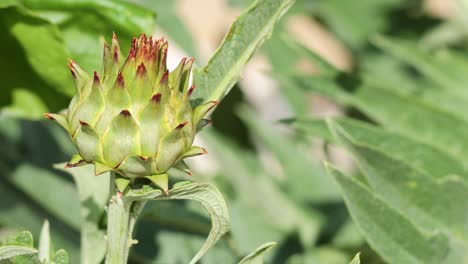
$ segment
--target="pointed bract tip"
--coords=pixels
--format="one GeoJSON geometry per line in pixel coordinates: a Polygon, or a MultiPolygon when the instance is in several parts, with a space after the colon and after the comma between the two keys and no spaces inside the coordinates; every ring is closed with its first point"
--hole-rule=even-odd
{"type": "Polygon", "coordinates": [[[193,83],[188,90],[187,95],[190,96],[191,96],[193,92],[196,87],[193,83]]]}
{"type": "Polygon", "coordinates": [[[99,84],[100,82],[100,81],[97,71],[94,71],[94,83],[95,83],[99,84]]]}
{"type": "Polygon", "coordinates": [[[196,58],[191,58],[187,60],[185,64],[186,65],[192,65],[194,63],[195,59],[196,58]]]}
{"type": "Polygon", "coordinates": [[[80,160],[75,163],[66,162],[68,163],[66,164],[65,164],[64,168],[69,169],[67,168],[72,168],[77,167],[83,165],[84,162],[85,164],[85,160],[80,160]]]}
{"type": "Polygon", "coordinates": [[[114,50],[113,57],[115,62],[118,62],[119,57],[118,54],[118,47],[116,46],[115,45],[114,50]]]}
{"type": "Polygon", "coordinates": [[[169,74],[169,70],[166,70],[163,75],[160,82],[162,83],[162,84],[167,82],[169,74]]]}
{"type": "Polygon", "coordinates": [[[185,121],[181,123],[175,128],[178,129],[182,129],[187,123],[188,125],[188,121],[185,121]]]}
{"type": "Polygon", "coordinates": [[[117,87],[123,88],[124,86],[125,88],[125,82],[124,78],[122,74],[122,72],[119,72],[117,76],[117,83],[116,81],[117,87]]]}
{"type": "Polygon", "coordinates": [[[189,176],[193,176],[192,172],[190,171],[186,171],[186,172],[189,176]]]}
{"type": "Polygon", "coordinates": [[[146,68],[144,64],[145,63],[142,63],[138,66],[137,71],[137,76],[142,77],[146,74],[146,68]]]}
{"type": "Polygon", "coordinates": [[[81,120],[79,120],[79,124],[82,126],[84,126],[88,127],[90,125],[86,122],[81,120]]]}
{"type": "Polygon", "coordinates": [[[139,156],[138,156],[141,160],[146,161],[150,158],[149,157],[139,156]]]}
{"type": "Polygon", "coordinates": [[[203,152],[202,154],[208,154],[208,151],[204,148],[202,148],[203,152]]]}
{"type": "Polygon", "coordinates": [[[48,119],[51,120],[55,120],[55,119],[52,115],[52,113],[43,113],[43,116],[48,119]]]}
{"type": "Polygon", "coordinates": [[[163,96],[159,93],[156,94],[152,96],[151,101],[155,103],[159,103],[161,100],[161,96],[163,96]]]}
{"type": "Polygon", "coordinates": [[[124,117],[130,117],[131,115],[130,111],[126,109],[125,109],[121,111],[120,114],[121,115],[124,117]]]}
{"type": "Polygon", "coordinates": [[[114,40],[118,41],[117,37],[115,33],[115,31],[113,31],[112,34],[112,40],[114,40]]]}

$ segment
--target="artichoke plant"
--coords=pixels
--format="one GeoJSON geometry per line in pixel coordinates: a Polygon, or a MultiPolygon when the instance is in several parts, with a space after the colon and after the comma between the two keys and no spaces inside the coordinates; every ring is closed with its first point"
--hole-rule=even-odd
{"type": "Polygon", "coordinates": [[[164,175],[172,167],[189,170],[182,159],[206,153],[202,147],[192,146],[196,132],[209,122],[202,117],[218,102],[213,101],[193,108],[189,98],[196,86],[189,84],[190,73],[194,59],[182,59],[178,66],[172,71],[167,70],[166,62],[168,46],[167,40],[148,38],[144,35],[133,39],[128,56],[123,57],[118,40],[114,33],[110,47],[104,42],[103,62],[101,72],[95,72],[92,77],[79,67],[77,63],[71,60],[69,65],[76,87],[76,94],[72,99],[67,110],[62,114],[48,113],[44,116],[54,120],[67,130],[78,151],[67,165],[71,167],[94,163],[96,176],[110,170],[128,179],[164,175]]]}

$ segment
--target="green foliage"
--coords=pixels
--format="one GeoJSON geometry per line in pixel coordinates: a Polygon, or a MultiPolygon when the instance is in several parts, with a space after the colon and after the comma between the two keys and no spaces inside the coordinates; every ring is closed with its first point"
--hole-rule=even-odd
{"type": "Polygon", "coordinates": [[[197,87],[192,98],[193,104],[197,105],[211,101],[218,101],[225,97],[225,96],[239,79],[243,67],[249,60],[257,48],[271,35],[274,25],[291,6],[295,0],[258,0],[253,3],[232,25],[221,44],[206,66],[194,72],[194,83],[197,87]]]}
{"type": "Polygon", "coordinates": [[[6,245],[0,246],[0,260],[2,263],[21,264],[69,264],[68,254],[65,250],[61,249],[54,253],[52,250],[52,243],[50,239],[49,222],[46,220],[43,225],[41,232],[39,244],[37,250],[34,246],[32,234],[28,231],[22,231],[17,235],[10,238],[6,245]]]}
{"type": "Polygon", "coordinates": [[[222,195],[216,187],[212,185],[187,182],[177,182],[169,192],[169,195],[164,195],[162,191],[145,186],[136,190],[132,189],[124,196],[128,199],[137,201],[144,200],[193,200],[201,203],[208,212],[210,216],[212,224],[212,227],[206,241],[189,263],[197,263],[201,258],[229,229],[229,213],[226,204],[222,195]]]}
{"type": "MultiPolygon", "coordinates": [[[[381,1],[296,0],[228,1],[239,8],[254,2],[234,23],[209,63],[196,70],[193,78],[196,85],[192,104],[224,99],[221,118],[240,122],[228,125],[239,130],[223,134],[228,128],[214,116],[215,129],[202,132],[202,138],[216,165],[221,168],[215,175],[194,171],[194,183],[175,183],[187,180],[185,163],[167,173],[172,174],[169,183],[152,178],[154,184],[172,186],[169,196],[143,179],[143,188],[129,187],[128,181],[118,185],[129,199],[142,198],[152,200],[142,211],[134,234],[139,243],[131,248],[130,263],[238,263],[279,263],[346,263],[355,256],[351,263],[435,263],[468,263],[467,210],[468,191],[466,165],[468,161],[468,98],[465,86],[467,79],[466,4],[462,0],[454,18],[442,21],[427,17],[418,1],[385,0],[381,1]],[[242,69],[262,43],[269,38],[261,50],[272,66],[271,76],[278,81],[282,97],[295,117],[280,124],[267,121],[244,101],[239,109],[229,108],[240,100],[235,94],[226,96],[240,78],[242,69]],[[336,69],[324,59],[295,41],[288,31],[288,19],[293,15],[312,17],[337,37],[351,53],[353,68],[345,72],[336,69]],[[354,158],[356,169],[336,169],[341,164],[327,165],[328,175],[317,157],[310,153],[318,138],[323,139],[325,159],[336,161],[329,151],[329,145],[345,147],[354,158]],[[321,95],[342,106],[346,117],[322,119],[310,115],[309,94],[321,95]],[[297,60],[307,60],[313,64],[317,74],[298,74],[297,60]],[[241,259],[265,241],[276,241],[278,245],[265,244],[242,260],[241,259]],[[249,139],[241,138],[246,132],[250,135],[249,139]]],[[[18,118],[39,118],[43,112],[63,110],[74,91],[71,76],[66,68],[67,58],[75,59],[88,71],[99,70],[103,40],[115,30],[126,47],[133,35],[152,32],[155,24],[180,47],[194,57],[195,46],[183,20],[177,16],[175,1],[71,0],[9,0],[0,2],[0,28],[3,32],[0,55],[0,75],[2,86],[0,129],[0,193],[0,239],[9,242],[0,249],[0,259],[10,258],[7,263],[40,263],[38,259],[47,259],[52,263],[101,263],[105,254],[106,206],[109,194],[109,174],[94,177],[91,166],[67,169],[72,178],[63,173],[64,163],[53,169],[52,164],[67,160],[75,150],[64,133],[52,125],[18,118]],[[12,240],[5,240],[4,232],[28,229],[42,242],[34,249],[31,234],[25,232],[12,240]],[[50,222],[50,234],[42,224],[46,216],[50,222]],[[66,248],[70,255],[62,250],[54,252],[53,246],[66,248]]]]}
{"type": "Polygon", "coordinates": [[[262,264],[263,262],[263,257],[270,249],[276,245],[276,243],[274,242],[270,242],[263,244],[256,249],[255,251],[248,255],[239,262],[239,264],[262,264]]]}
{"type": "Polygon", "coordinates": [[[358,166],[358,175],[348,176],[333,167],[328,168],[339,186],[350,214],[372,248],[389,263],[466,263],[466,215],[468,207],[465,201],[468,197],[466,177],[466,120],[466,92],[463,86],[466,80],[466,49],[435,48],[406,34],[402,35],[393,32],[391,37],[372,37],[370,43],[387,54],[364,49],[357,60],[362,67],[351,73],[347,73],[320,67],[322,61],[318,61],[319,74],[315,76],[288,74],[294,84],[307,91],[321,94],[359,113],[356,117],[373,124],[346,118],[331,119],[327,121],[303,116],[296,119],[284,121],[295,127],[301,134],[319,136],[334,144],[346,147],[355,159],[358,166]]]}

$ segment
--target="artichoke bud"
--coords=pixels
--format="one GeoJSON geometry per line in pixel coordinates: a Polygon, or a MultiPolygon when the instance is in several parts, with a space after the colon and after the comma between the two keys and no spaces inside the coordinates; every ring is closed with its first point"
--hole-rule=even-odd
{"type": "Polygon", "coordinates": [[[182,159],[206,153],[203,148],[192,146],[196,131],[210,122],[203,118],[217,102],[211,102],[193,108],[190,103],[190,96],[196,86],[189,86],[189,79],[194,59],[182,59],[178,66],[171,72],[167,71],[166,63],[168,44],[166,40],[149,38],[144,35],[133,39],[129,53],[126,58],[122,55],[117,37],[113,34],[111,46],[104,44],[102,70],[91,75],[87,73],[71,60],[69,66],[75,83],[76,93],[72,99],[65,115],[46,113],[46,117],[53,119],[68,131],[79,153],[74,156],[67,166],[72,167],[90,163],[95,164],[96,175],[107,171],[114,171],[127,178],[141,178],[156,179],[155,175],[164,175],[171,168],[189,171],[182,159]]]}

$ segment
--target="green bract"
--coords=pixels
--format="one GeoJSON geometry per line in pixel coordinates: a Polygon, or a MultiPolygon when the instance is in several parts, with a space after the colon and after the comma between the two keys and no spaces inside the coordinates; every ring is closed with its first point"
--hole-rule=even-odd
{"type": "Polygon", "coordinates": [[[70,61],[69,66],[75,82],[76,92],[65,114],[46,114],[47,117],[56,121],[68,131],[79,152],[69,163],[69,167],[91,163],[95,164],[96,175],[112,170],[127,178],[145,177],[164,173],[173,166],[186,169],[183,158],[206,153],[204,149],[192,145],[197,129],[208,123],[203,117],[217,102],[212,102],[193,108],[188,100],[195,86],[189,86],[189,76],[194,59],[182,59],[177,68],[170,72],[166,69],[166,62],[168,43],[163,39],[156,40],[144,35],[133,39],[130,51],[126,58],[122,56],[116,36],[114,34],[111,47],[104,43],[103,67],[99,75],[96,71],[92,78],[78,66],[74,61],[70,61]]]}

